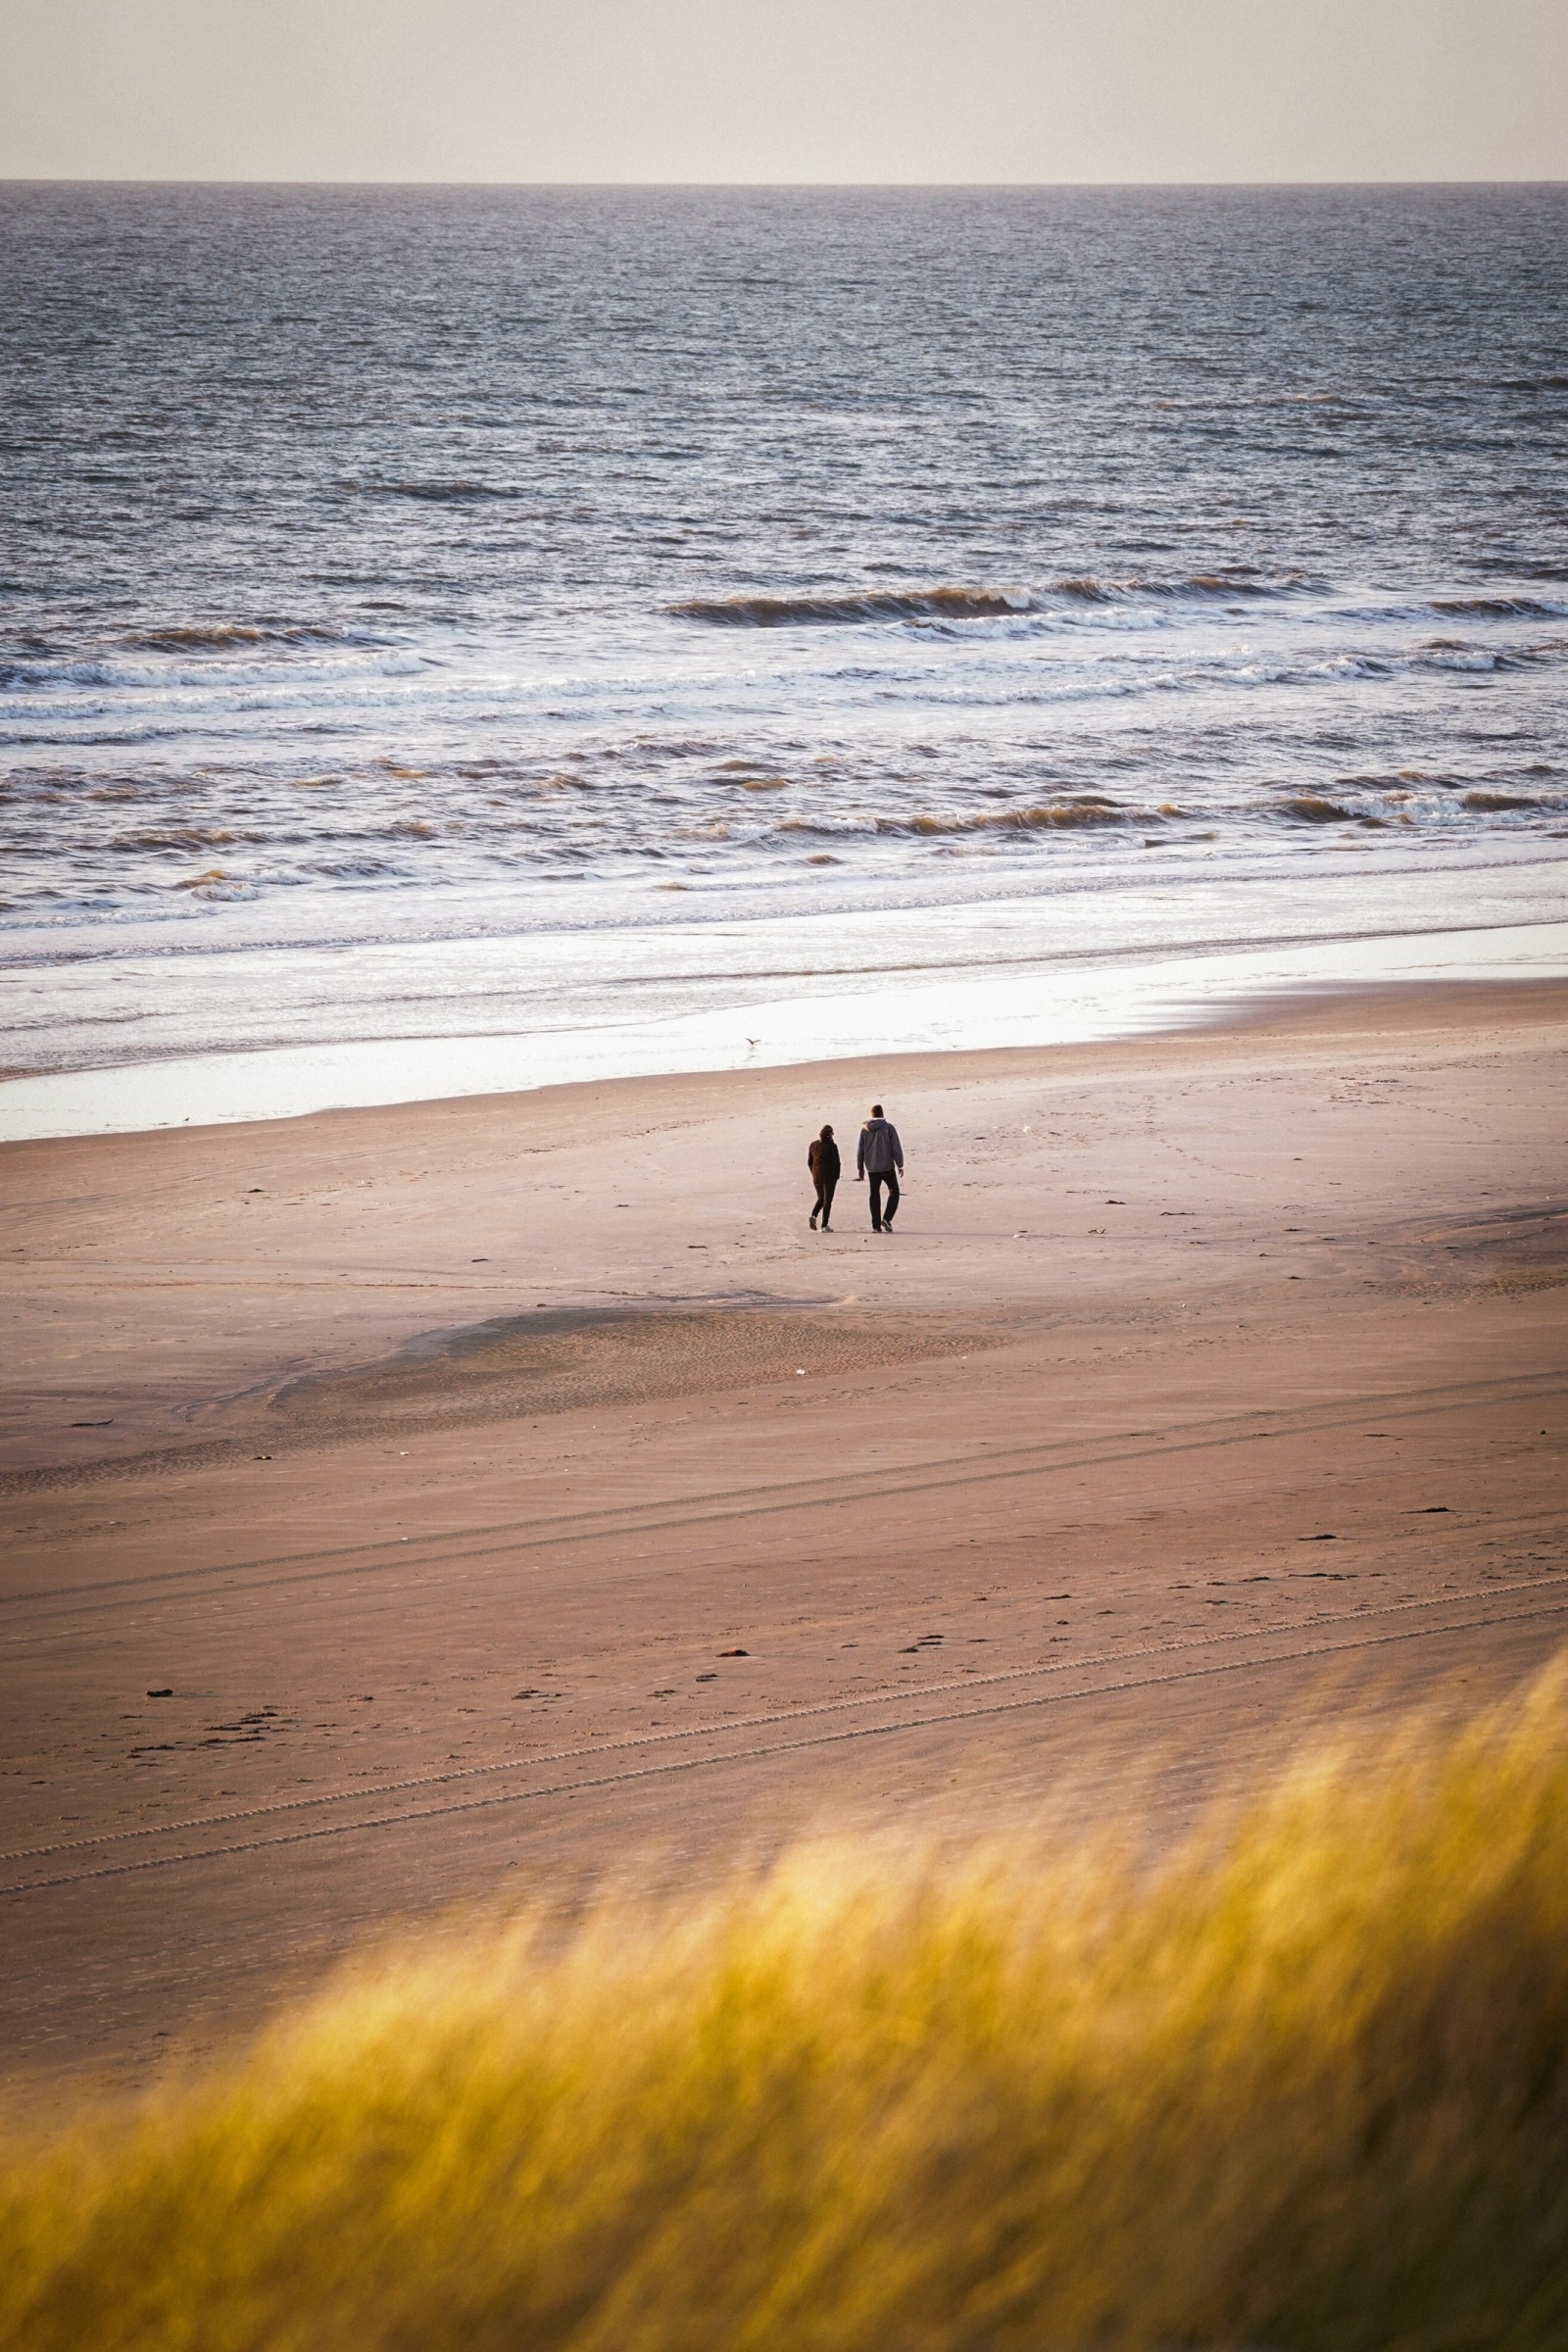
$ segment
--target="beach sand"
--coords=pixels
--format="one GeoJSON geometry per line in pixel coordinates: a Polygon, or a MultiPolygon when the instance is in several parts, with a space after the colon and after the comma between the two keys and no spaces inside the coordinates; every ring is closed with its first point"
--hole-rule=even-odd
{"type": "Polygon", "coordinates": [[[1568,984],[1380,991],[1274,1006],[1202,1031],[1117,1044],[635,1081],[153,1135],[13,1145],[0,1152],[8,1302],[0,1421],[5,1720],[0,2078],[24,2101],[74,2078],[134,2087],[221,2044],[366,1939],[501,1899],[573,1912],[606,1878],[679,1892],[761,1862],[802,1830],[968,1838],[1043,1807],[1071,1828],[1135,1791],[1140,1832],[1156,1843],[1334,1723],[1422,1700],[1464,1706],[1515,1685],[1568,1639],[1568,984]],[[847,1155],[873,1095],[900,1126],[909,1165],[897,1232],[874,1238],[851,1174],[829,1238],[808,1231],[807,1138],[831,1118],[847,1155]]]}

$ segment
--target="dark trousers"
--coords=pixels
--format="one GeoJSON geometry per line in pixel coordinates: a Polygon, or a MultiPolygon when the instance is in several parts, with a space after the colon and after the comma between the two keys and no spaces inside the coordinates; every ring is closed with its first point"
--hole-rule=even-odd
{"type": "Polygon", "coordinates": [[[828,1224],[838,1178],[824,1178],[819,1175],[814,1178],[816,1197],[816,1208],[812,1211],[813,1219],[819,1211],[824,1227],[828,1224]]]}
{"type": "Polygon", "coordinates": [[[883,1173],[868,1171],[870,1206],[872,1226],[891,1225],[901,1198],[897,1172],[891,1169],[883,1173]],[[882,1203],[882,1187],[887,1186],[887,1202],[884,1210],[882,1203]]]}

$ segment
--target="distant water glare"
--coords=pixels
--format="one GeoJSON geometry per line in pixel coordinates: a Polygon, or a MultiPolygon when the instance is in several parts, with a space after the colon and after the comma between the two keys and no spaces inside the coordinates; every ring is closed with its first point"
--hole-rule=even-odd
{"type": "MultiPolygon", "coordinates": [[[[398,1041],[498,1040],[496,1054],[407,1053],[408,1092],[640,1068],[1062,1034],[1082,1003],[1154,1009],[1136,974],[1302,977],[1377,970],[1376,941],[1430,939],[1433,969],[1494,969],[1505,938],[1532,968],[1561,968],[1568,830],[1568,191],[1561,189],[890,192],[178,189],[0,188],[0,755],[5,839],[1,1130],[50,1124],[49,1075],[177,1063],[156,1115],[240,1115],[246,1049],[296,1074],[268,1107],[397,1094],[398,1041]]],[[[69,1123],[93,1124],[92,1090],[74,1080],[69,1123]]]]}

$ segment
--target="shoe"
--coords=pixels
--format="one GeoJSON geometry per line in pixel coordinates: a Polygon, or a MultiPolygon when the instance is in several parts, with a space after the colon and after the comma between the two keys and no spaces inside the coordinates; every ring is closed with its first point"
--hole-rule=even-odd
{"type": "Polygon", "coordinates": [[[882,1223],[878,1222],[873,1224],[872,1228],[873,1232],[880,1233],[883,1229],[882,1223]]]}
{"type": "Polygon", "coordinates": [[[824,1222],[820,1230],[825,1234],[833,1230],[829,1224],[824,1222]]]}
{"type": "Polygon", "coordinates": [[[814,1212],[808,1219],[808,1225],[811,1230],[816,1230],[816,1218],[814,1212]]]}

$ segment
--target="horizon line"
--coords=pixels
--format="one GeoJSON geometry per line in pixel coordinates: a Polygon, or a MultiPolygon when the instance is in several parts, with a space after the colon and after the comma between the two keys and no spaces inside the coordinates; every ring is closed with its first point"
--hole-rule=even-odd
{"type": "Polygon", "coordinates": [[[1568,174],[1559,177],[1518,176],[1278,178],[1082,179],[691,179],[349,177],[179,174],[26,174],[0,172],[0,188],[218,188],[388,190],[506,190],[546,192],[984,193],[1411,189],[1551,189],[1568,187],[1568,174]]]}

